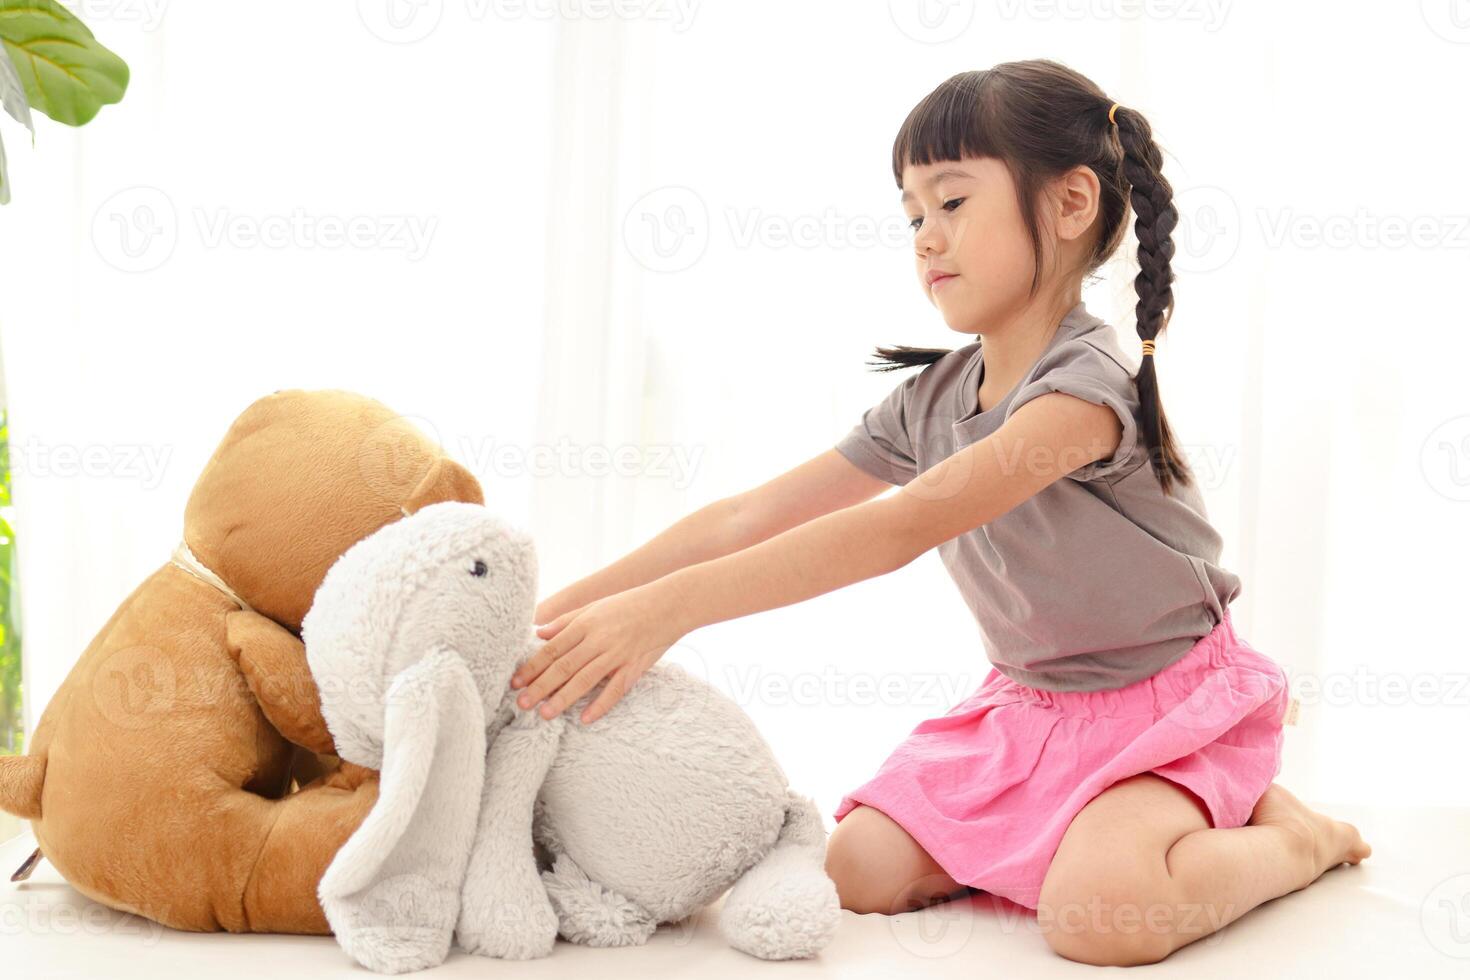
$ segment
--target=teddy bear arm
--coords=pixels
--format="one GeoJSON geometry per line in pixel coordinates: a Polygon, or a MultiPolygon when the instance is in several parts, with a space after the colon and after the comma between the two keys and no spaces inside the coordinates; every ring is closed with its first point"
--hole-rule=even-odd
{"type": "Polygon", "coordinates": [[[319,691],[308,666],[302,641],[274,621],[249,610],[240,610],[227,615],[227,646],[266,718],[288,741],[320,754],[332,755],[337,751],[320,708],[319,691]]]}

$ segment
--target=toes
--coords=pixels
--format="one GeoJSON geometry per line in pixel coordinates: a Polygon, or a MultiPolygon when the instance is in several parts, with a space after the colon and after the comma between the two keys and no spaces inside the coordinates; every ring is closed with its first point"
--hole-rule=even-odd
{"type": "Polygon", "coordinates": [[[1341,860],[1346,863],[1356,864],[1371,854],[1371,848],[1362,837],[1357,827],[1350,823],[1339,821],[1338,827],[1343,843],[1341,860]]]}

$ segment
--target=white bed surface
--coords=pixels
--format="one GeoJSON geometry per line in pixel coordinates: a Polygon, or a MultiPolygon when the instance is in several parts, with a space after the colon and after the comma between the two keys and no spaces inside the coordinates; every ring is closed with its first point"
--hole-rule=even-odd
{"type": "MultiPolygon", "coordinates": [[[[1352,977],[1470,978],[1470,810],[1454,808],[1372,808],[1309,804],[1357,824],[1375,851],[1361,866],[1335,868],[1313,885],[1259,907],[1212,937],[1200,940],[1147,969],[1150,976],[1203,978],[1352,977]]],[[[979,895],[899,916],[844,914],[839,934],[816,961],[768,964],[725,947],[716,925],[717,903],[683,926],[663,926],[645,947],[594,950],[559,941],[552,957],[504,965],[455,951],[433,976],[479,977],[512,970],[518,980],[542,977],[637,978],[685,976],[706,980],[800,974],[803,978],[980,977],[1082,977],[1099,969],[1066,961],[1050,951],[1035,922],[1018,907],[979,895]]],[[[0,932],[5,976],[22,978],[191,976],[267,978],[307,975],[318,978],[372,975],[350,961],[330,937],[183,933],[108,909],[80,896],[44,861],[28,882],[12,883],[7,878],[35,847],[28,833],[0,845],[0,932]]]]}

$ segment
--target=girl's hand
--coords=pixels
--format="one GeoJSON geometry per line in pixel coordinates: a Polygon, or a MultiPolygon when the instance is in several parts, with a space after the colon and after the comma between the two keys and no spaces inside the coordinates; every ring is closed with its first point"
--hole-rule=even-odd
{"type": "Polygon", "coordinates": [[[534,612],[533,623],[538,624],[545,624],[560,614],[557,607],[561,605],[557,596],[552,596],[539,603],[534,612]]]}
{"type": "Polygon", "coordinates": [[[546,719],[554,717],[607,677],[607,682],[601,694],[582,714],[581,721],[588,724],[604,715],[624,694],[637,678],[688,630],[681,623],[667,588],[652,583],[603,598],[566,614],[537,629],[537,635],[549,640],[540,651],[519,667],[510,682],[513,689],[528,685],[517,700],[523,710],[546,698],[540,714],[546,719]]]}

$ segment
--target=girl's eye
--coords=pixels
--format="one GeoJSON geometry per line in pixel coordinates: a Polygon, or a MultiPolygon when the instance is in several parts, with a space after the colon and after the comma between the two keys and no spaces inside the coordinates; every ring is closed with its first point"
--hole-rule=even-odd
{"type": "MultiPolygon", "coordinates": [[[[953,212],[966,199],[960,198],[946,200],[941,206],[947,211],[953,212]]],[[[916,217],[910,220],[908,228],[912,231],[917,231],[922,222],[922,217],[916,217]]]]}

